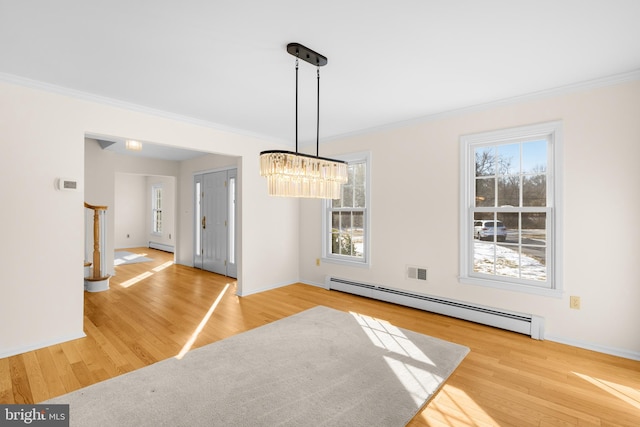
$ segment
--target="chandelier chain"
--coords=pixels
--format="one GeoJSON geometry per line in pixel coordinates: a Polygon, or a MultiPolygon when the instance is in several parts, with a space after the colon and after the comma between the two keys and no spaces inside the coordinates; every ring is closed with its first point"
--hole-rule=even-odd
{"type": "Polygon", "coordinates": [[[319,157],[319,122],[320,100],[320,68],[318,64],[317,71],[317,117],[316,124],[317,122],[316,137],[316,156],[319,157]]]}
{"type": "Polygon", "coordinates": [[[298,152],[298,77],[299,59],[300,58],[296,57],[295,68],[295,76],[296,74],[295,83],[295,148],[297,154],[298,152]]]}

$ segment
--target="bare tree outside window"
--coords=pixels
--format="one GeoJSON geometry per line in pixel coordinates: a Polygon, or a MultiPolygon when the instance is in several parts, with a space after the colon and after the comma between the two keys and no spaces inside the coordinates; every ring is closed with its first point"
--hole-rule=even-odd
{"type": "Polygon", "coordinates": [[[554,226],[557,221],[555,206],[557,202],[554,178],[559,173],[552,168],[558,143],[559,121],[546,124],[535,125],[462,137],[463,153],[467,166],[463,182],[468,204],[461,213],[463,239],[461,239],[461,280],[473,282],[476,278],[486,281],[557,289],[554,280],[554,258],[558,253],[553,250],[557,239],[554,226]]]}

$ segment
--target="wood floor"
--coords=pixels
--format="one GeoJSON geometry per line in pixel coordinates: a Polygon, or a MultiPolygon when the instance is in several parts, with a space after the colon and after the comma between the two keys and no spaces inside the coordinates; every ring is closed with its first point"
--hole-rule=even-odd
{"type": "Polygon", "coordinates": [[[241,298],[235,295],[235,282],[227,278],[187,267],[171,264],[172,254],[144,248],[129,251],[145,254],[154,261],[117,267],[108,292],[85,293],[85,332],[87,337],[0,360],[0,404],[17,403],[36,403],[145,366],[318,305],[356,312],[386,320],[397,326],[468,346],[472,350],[440,391],[408,425],[417,426],[640,426],[640,362],[614,357],[546,341],[537,341],[521,335],[429,313],[306,285],[297,284],[241,298]]]}

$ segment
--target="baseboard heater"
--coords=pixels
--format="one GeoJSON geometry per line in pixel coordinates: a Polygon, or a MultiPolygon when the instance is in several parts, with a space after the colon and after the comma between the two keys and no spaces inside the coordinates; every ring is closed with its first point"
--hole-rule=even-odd
{"type": "Polygon", "coordinates": [[[535,339],[544,340],[544,318],[534,315],[518,313],[474,304],[416,293],[328,276],[325,281],[329,289],[336,290],[397,304],[482,324],[528,335],[535,339]]]}
{"type": "Polygon", "coordinates": [[[149,241],[149,243],[148,247],[154,249],[160,250],[172,253],[174,253],[174,246],[170,245],[168,245],[156,242],[149,241]]]}

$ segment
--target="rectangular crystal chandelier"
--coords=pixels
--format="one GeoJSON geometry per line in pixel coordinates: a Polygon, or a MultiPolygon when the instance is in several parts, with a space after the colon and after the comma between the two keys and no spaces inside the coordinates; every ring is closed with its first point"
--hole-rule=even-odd
{"type": "Polygon", "coordinates": [[[348,181],[347,164],[340,160],[319,157],[319,84],[320,78],[319,67],[327,64],[327,58],[297,43],[289,43],[286,50],[296,57],[296,152],[277,150],[264,151],[260,153],[260,174],[267,178],[268,194],[272,196],[291,197],[336,199],[340,198],[341,185],[348,181]],[[317,77],[318,83],[317,122],[316,143],[316,156],[298,153],[298,59],[302,59],[318,67],[317,77]]]}
{"type": "Polygon", "coordinates": [[[286,151],[271,150],[262,152],[260,156],[260,175],[267,177],[268,194],[272,196],[311,198],[337,199],[341,197],[340,192],[342,184],[346,183],[348,179],[346,163],[342,161],[307,155],[286,151]]]}

